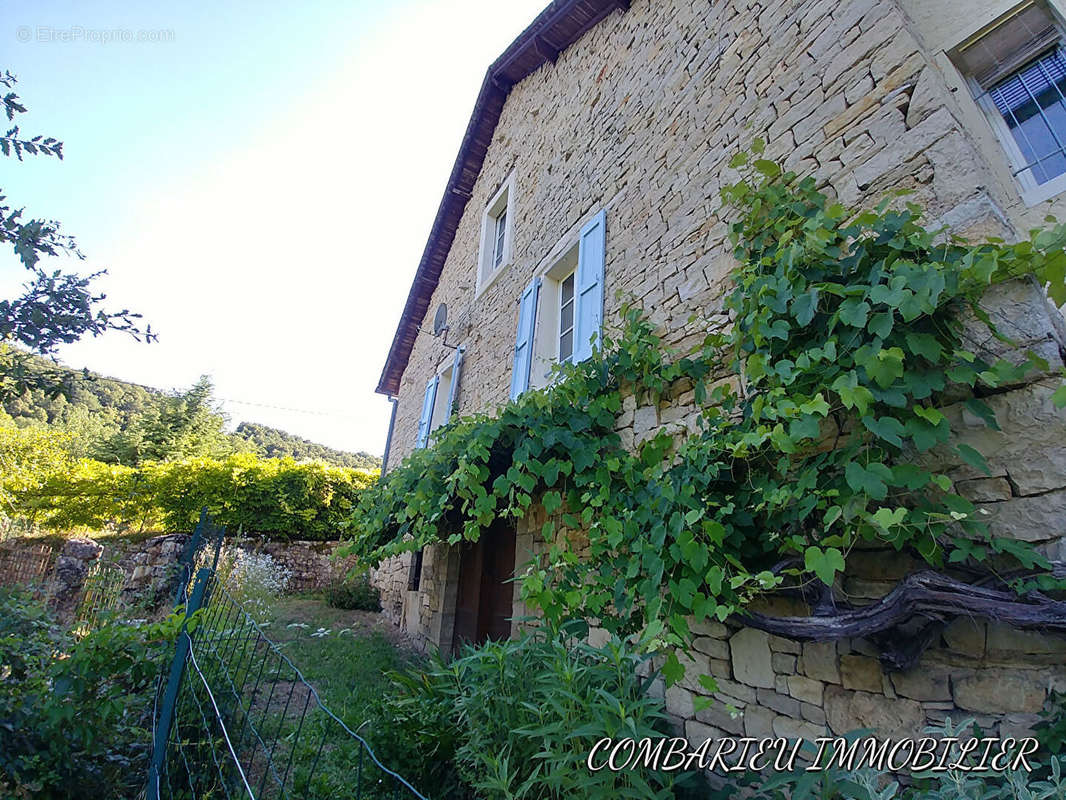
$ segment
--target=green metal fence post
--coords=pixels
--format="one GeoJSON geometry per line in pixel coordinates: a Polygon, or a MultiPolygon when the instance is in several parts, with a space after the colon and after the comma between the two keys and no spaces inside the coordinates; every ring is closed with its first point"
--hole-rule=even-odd
{"type": "Polygon", "coordinates": [[[206,529],[210,524],[207,507],[205,505],[201,510],[199,521],[177,562],[178,574],[173,603],[175,608],[181,604],[182,593],[187,586],[188,581],[192,575],[200,543],[204,536],[206,529]]]}
{"type": "Polygon", "coordinates": [[[206,567],[197,572],[196,581],[185,610],[185,619],[177,639],[175,654],[171,667],[157,725],[154,736],[151,762],[148,779],[147,800],[159,800],[159,786],[161,773],[166,757],[169,738],[175,711],[177,698],[189,653],[190,640],[186,632],[186,627],[190,618],[201,606],[208,581],[212,571],[206,567]]]}

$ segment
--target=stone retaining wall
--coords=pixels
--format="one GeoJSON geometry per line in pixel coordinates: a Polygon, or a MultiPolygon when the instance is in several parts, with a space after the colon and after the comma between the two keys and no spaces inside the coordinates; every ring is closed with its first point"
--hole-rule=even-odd
{"type": "MultiPolygon", "coordinates": [[[[89,570],[94,563],[121,569],[125,576],[121,594],[127,601],[146,599],[153,604],[165,599],[179,558],[188,541],[188,534],[166,534],[134,541],[112,538],[98,542],[80,538],[63,541],[42,540],[33,538],[12,538],[0,543],[0,585],[44,581],[49,587],[48,592],[65,612],[76,601],[89,570]]],[[[354,564],[352,559],[335,562],[330,557],[339,542],[277,541],[244,538],[227,540],[224,545],[250,552],[267,554],[290,574],[287,592],[292,594],[324,590],[332,581],[341,579],[354,564]]]]}

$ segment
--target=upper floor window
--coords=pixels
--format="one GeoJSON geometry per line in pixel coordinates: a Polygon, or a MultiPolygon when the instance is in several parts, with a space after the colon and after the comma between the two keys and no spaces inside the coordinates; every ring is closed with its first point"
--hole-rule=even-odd
{"type": "Polygon", "coordinates": [[[430,445],[432,432],[449,421],[457,403],[462,365],[465,348],[457,347],[451,359],[445,361],[434,376],[430,378],[426,385],[416,442],[416,448],[423,448],[430,445]]]}
{"type": "Polygon", "coordinates": [[[513,218],[514,177],[512,173],[492,198],[485,210],[482,221],[476,287],[478,293],[485,289],[511,262],[513,247],[513,218]]]}
{"type": "Polygon", "coordinates": [[[529,284],[520,296],[510,398],[515,399],[528,389],[546,385],[550,377],[552,365],[557,362],[580,362],[590,357],[599,338],[603,313],[606,219],[604,211],[600,211],[581,228],[578,240],[529,284]]]}
{"type": "Polygon", "coordinates": [[[1005,149],[1012,172],[1018,181],[1025,201],[1034,204],[1066,190],[1066,63],[1062,43],[1062,29],[1048,8],[1041,3],[1033,1],[1026,3],[988,29],[957,48],[957,59],[966,73],[977,98],[1005,149]]]}

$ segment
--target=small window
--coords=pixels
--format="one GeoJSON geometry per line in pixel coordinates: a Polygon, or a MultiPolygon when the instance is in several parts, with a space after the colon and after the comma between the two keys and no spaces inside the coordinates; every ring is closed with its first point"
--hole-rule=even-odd
{"type": "Polygon", "coordinates": [[[603,320],[603,271],[607,249],[607,213],[602,209],[581,226],[577,239],[566,238],[553,248],[544,265],[519,297],[515,343],[515,359],[511,374],[511,400],[517,400],[526,389],[548,386],[556,363],[580,364],[592,355],[598,341],[603,320]]]}
{"type": "Polygon", "coordinates": [[[510,397],[513,401],[528,389],[546,387],[552,380],[555,363],[580,363],[591,357],[601,332],[606,244],[606,211],[601,209],[580,228],[576,240],[564,238],[544,261],[538,273],[522,292],[518,301],[514,356],[510,397]]]}
{"type": "Polygon", "coordinates": [[[449,419],[451,410],[448,405],[448,399],[451,393],[453,374],[453,369],[450,365],[438,373],[439,379],[436,397],[431,412],[429,429],[430,435],[449,419]]]}
{"type": "Polygon", "coordinates": [[[486,207],[483,217],[477,276],[477,292],[484,290],[510,264],[512,255],[513,223],[513,174],[503,184],[486,207]]]}
{"type": "Polygon", "coordinates": [[[410,566],[408,588],[409,591],[418,591],[420,588],[421,577],[423,564],[423,549],[413,551],[410,566]]]}
{"type": "Polygon", "coordinates": [[[955,59],[967,75],[978,101],[1005,149],[1012,174],[1018,179],[1025,202],[1033,204],[1066,190],[1066,56],[1063,51],[1061,27],[1043,3],[1027,2],[955,50],[955,59]]]}
{"type": "Polygon", "coordinates": [[[536,315],[533,345],[533,360],[530,378],[530,387],[537,388],[549,385],[553,367],[558,362],[572,362],[575,344],[576,276],[579,248],[576,242],[543,273],[539,292],[540,296],[536,315]]]}
{"type": "Polygon", "coordinates": [[[573,355],[574,319],[574,293],[575,273],[571,272],[560,284],[559,338],[558,343],[558,361],[567,363],[573,355]]]}

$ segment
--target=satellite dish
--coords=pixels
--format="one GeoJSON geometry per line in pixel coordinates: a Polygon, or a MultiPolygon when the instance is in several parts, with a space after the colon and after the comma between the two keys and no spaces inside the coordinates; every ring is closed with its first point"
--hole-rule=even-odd
{"type": "Polygon", "coordinates": [[[438,307],[435,316],[433,326],[433,333],[435,337],[439,337],[447,328],[447,314],[448,310],[445,303],[441,303],[438,307]]]}

